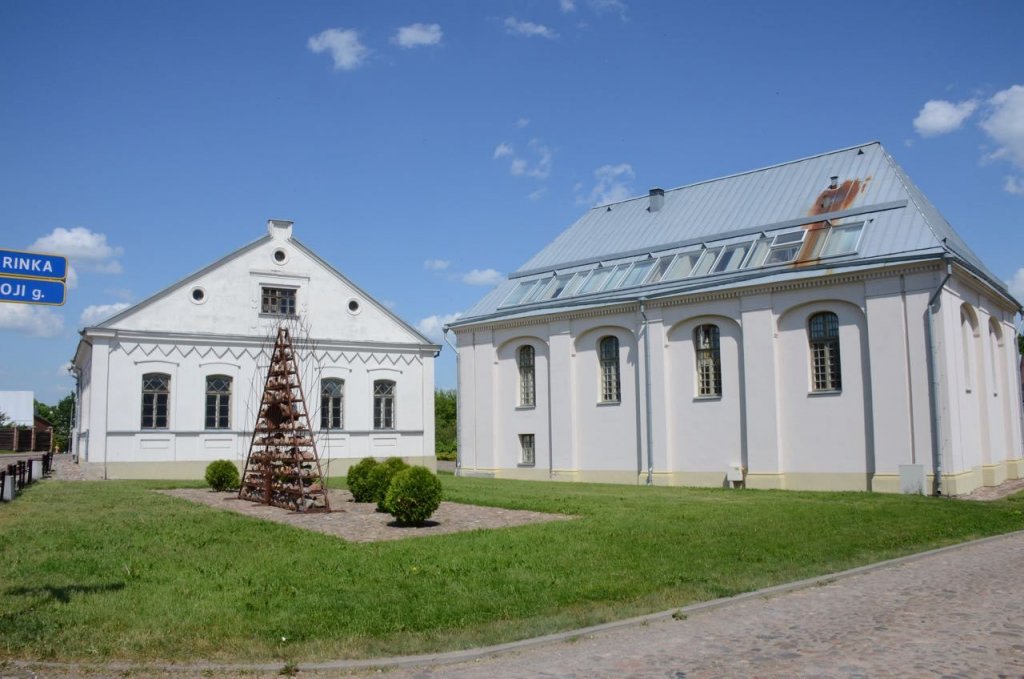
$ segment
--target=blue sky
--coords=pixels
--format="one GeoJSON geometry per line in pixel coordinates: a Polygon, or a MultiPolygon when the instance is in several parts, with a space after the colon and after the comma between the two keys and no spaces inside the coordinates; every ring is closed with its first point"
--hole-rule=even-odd
{"type": "MultiPolygon", "coordinates": [[[[438,338],[439,325],[483,296],[497,277],[517,268],[596,202],[645,193],[651,185],[668,188],[879,139],[993,271],[1024,295],[1024,2],[631,2],[627,0],[539,0],[515,2],[60,2],[4,0],[0,13],[0,248],[65,252],[77,279],[61,309],[0,303],[0,389],[26,389],[53,403],[73,387],[63,368],[75,351],[78,329],[122,305],[138,301],[263,234],[267,218],[294,219],[296,236],[404,319],[438,338]]],[[[455,386],[454,360],[447,348],[438,363],[437,386],[455,386]]]]}

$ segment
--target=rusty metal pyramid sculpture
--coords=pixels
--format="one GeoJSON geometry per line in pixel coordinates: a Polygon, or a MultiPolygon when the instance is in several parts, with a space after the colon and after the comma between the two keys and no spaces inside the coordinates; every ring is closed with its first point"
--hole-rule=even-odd
{"type": "Polygon", "coordinates": [[[301,512],[330,512],[329,503],[300,379],[298,360],[287,328],[282,326],[278,329],[239,494],[238,498],[301,512]]]}

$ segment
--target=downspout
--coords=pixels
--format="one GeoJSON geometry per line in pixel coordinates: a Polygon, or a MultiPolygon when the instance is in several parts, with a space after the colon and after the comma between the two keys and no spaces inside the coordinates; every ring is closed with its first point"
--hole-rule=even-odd
{"type": "Polygon", "coordinates": [[[460,356],[456,346],[448,338],[449,327],[446,324],[442,329],[444,341],[450,346],[455,354],[456,364],[456,466],[455,475],[458,476],[461,469],[461,447],[460,409],[459,407],[460,389],[459,389],[461,376],[460,365],[460,356]]]}
{"type": "Polygon", "coordinates": [[[644,343],[645,402],[646,418],[647,475],[646,480],[646,485],[653,485],[653,434],[652,423],[653,417],[651,397],[652,390],[651,383],[649,325],[645,307],[646,297],[640,297],[639,302],[639,311],[643,320],[642,330],[644,343]]]}
{"type": "Polygon", "coordinates": [[[929,400],[931,412],[931,426],[933,457],[933,491],[936,496],[942,496],[942,473],[941,410],[939,402],[940,381],[939,376],[939,359],[936,341],[935,316],[936,304],[941,293],[952,274],[952,264],[949,260],[944,258],[946,265],[946,275],[929,299],[928,306],[928,334],[927,338],[931,370],[931,379],[929,383],[929,400]]]}

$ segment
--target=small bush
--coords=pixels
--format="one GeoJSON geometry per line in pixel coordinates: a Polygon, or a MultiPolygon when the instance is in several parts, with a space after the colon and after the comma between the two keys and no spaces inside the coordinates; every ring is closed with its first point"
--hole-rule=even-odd
{"type": "Polygon", "coordinates": [[[366,457],[359,462],[348,469],[347,476],[347,485],[356,502],[369,502],[374,501],[369,483],[369,478],[374,468],[378,466],[378,461],[372,457],[366,457]]]}
{"type": "Polygon", "coordinates": [[[385,501],[388,511],[402,525],[415,525],[426,521],[439,507],[442,495],[442,487],[439,478],[425,467],[410,467],[396,474],[392,480],[385,501]]]}
{"type": "Polygon", "coordinates": [[[211,462],[207,467],[205,473],[205,479],[208,485],[215,491],[221,492],[240,487],[240,476],[237,468],[232,461],[223,459],[211,462]]]}
{"type": "Polygon", "coordinates": [[[386,501],[386,494],[393,478],[398,472],[406,469],[410,466],[398,457],[392,457],[373,468],[369,476],[368,483],[370,487],[371,496],[370,501],[376,502],[379,511],[387,512],[386,501]]]}

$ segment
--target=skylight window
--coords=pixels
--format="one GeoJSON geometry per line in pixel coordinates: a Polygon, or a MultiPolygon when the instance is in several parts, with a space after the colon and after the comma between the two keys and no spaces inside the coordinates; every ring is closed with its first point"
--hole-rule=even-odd
{"type": "Polygon", "coordinates": [[[551,299],[560,296],[575,274],[565,274],[554,277],[541,293],[537,297],[538,301],[551,299]]]}
{"type": "Polygon", "coordinates": [[[763,265],[769,265],[787,263],[793,261],[797,256],[802,246],[805,230],[798,231],[780,234],[775,236],[769,251],[763,265]]]}
{"type": "Polygon", "coordinates": [[[635,263],[623,280],[620,287],[625,288],[633,287],[641,284],[654,266],[656,260],[650,259],[635,263]]]}
{"type": "Polygon", "coordinates": [[[645,284],[651,284],[660,281],[667,271],[675,258],[675,255],[668,255],[659,258],[651,269],[650,273],[645,281],[645,284]]]}
{"type": "Polygon", "coordinates": [[[822,257],[850,254],[857,251],[864,222],[852,224],[840,225],[831,227],[821,253],[822,257]]]}
{"type": "Polygon", "coordinates": [[[706,249],[691,274],[691,276],[702,276],[709,273],[723,247],[716,247],[706,249]]]}
{"type": "Polygon", "coordinates": [[[598,268],[593,271],[588,279],[580,289],[578,294],[585,294],[600,290],[603,286],[612,272],[612,268],[598,268]]]}
{"type": "Polygon", "coordinates": [[[758,267],[762,265],[764,261],[772,239],[767,237],[762,237],[754,243],[752,252],[748,258],[746,263],[742,268],[747,268],[758,267]]]}
{"type": "Polygon", "coordinates": [[[610,290],[619,288],[631,264],[627,263],[616,266],[609,280],[601,290],[610,290]]]}
{"type": "Polygon", "coordinates": [[[553,279],[550,278],[544,278],[546,279],[539,280],[535,286],[525,295],[520,304],[526,304],[537,300],[541,292],[543,292],[548,283],[553,279]]]}
{"type": "Polygon", "coordinates": [[[521,304],[527,295],[537,283],[536,279],[528,281],[521,282],[508,296],[503,303],[502,306],[507,306],[521,304]]]}
{"type": "Polygon", "coordinates": [[[713,273],[717,273],[733,271],[739,268],[747,254],[751,246],[751,242],[746,242],[726,247],[713,269],[713,273]]]}
{"type": "Polygon", "coordinates": [[[693,269],[696,262],[700,255],[700,251],[693,251],[691,252],[681,253],[677,255],[662,278],[662,282],[679,280],[689,275],[693,269]]]}
{"type": "Polygon", "coordinates": [[[569,297],[577,294],[580,288],[588,277],[589,271],[582,271],[577,273],[576,273],[558,296],[559,297],[569,297]]]}

